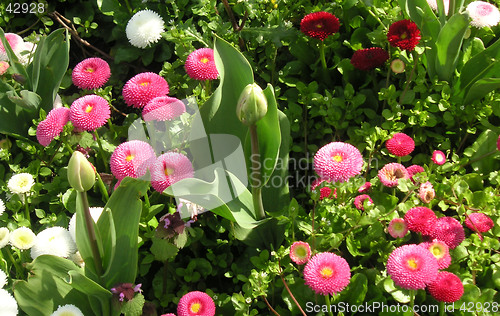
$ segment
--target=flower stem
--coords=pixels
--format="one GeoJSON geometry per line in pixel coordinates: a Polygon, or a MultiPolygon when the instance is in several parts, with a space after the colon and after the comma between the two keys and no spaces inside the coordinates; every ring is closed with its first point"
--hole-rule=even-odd
{"type": "Polygon", "coordinates": [[[28,227],[31,227],[30,214],[28,202],[28,197],[27,193],[24,193],[24,202],[25,210],[24,208],[25,214],[25,218],[28,222],[28,227]]]}
{"type": "Polygon", "coordinates": [[[408,79],[406,83],[405,87],[401,95],[400,94],[399,104],[402,104],[402,100],[403,101],[407,91],[408,91],[409,86],[413,79],[415,72],[416,67],[417,69],[418,63],[418,54],[416,54],[413,50],[412,54],[414,61],[414,66],[413,66],[408,79]]]}
{"type": "Polygon", "coordinates": [[[330,308],[331,304],[330,296],[331,295],[327,294],[326,293],[325,298],[328,311],[328,315],[333,316],[333,313],[330,308]]]}
{"type": "Polygon", "coordinates": [[[21,279],[22,277],[21,268],[17,262],[12,255],[11,250],[8,248],[10,247],[4,247],[2,250],[5,255],[6,253],[7,258],[11,261],[15,268],[16,272],[16,278],[21,279]]]}
{"type": "Polygon", "coordinates": [[[302,315],[307,316],[294,296],[288,286],[282,274],[281,267],[280,268],[280,277],[287,291],[292,299],[299,309],[301,311],[302,315]]]}
{"type": "Polygon", "coordinates": [[[263,299],[267,306],[271,311],[271,313],[272,311],[274,315],[280,316],[280,314],[274,310],[272,306],[270,304],[267,299],[264,295],[261,295],[262,299],[263,299]]]}
{"type": "Polygon", "coordinates": [[[252,188],[252,192],[253,200],[255,211],[259,219],[265,219],[265,213],[263,204],[262,199],[261,188],[262,182],[260,164],[260,158],[259,145],[257,131],[257,127],[254,123],[249,127],[251,139],[251,171],[250,180],[252,188]]]}
{"type": "Polygon", "coordinates": [[[105,202],[106,204],[109,199],[109,195],[106,187],[99,173],[97,172],[96,171],[97,179],[98,179],[97,183],[100,190],[105,200],[104,202],[105,202]]]}
{"type": "Polygon", "coordinates": [[[439,310],[439,314],[440,316],[444,316],[445,314],[445,304],[442,300],[440,303],[439,310]]]}
{"type": "Polygon", "coordinates": [[[411,289],[410,292],[410,310],[413,311],[414,309],[414,302],[415,294],[415,290],[411,289]]]}
{"type": "Polygon", "coordinates": [[[322,66],[324,70],[327,70],[327,66],[325,56],[325,46],[323,41],[321,41],[320,44],[319,48],[320,54],[320,58],[322,66]]]}
{"type": "Polygon", "coordinates": [[[81,197],[83,205],[83,210],[85,222],[85,226],[89,240],[89,242],[91,249],[95,267],[97,273],[99,278],[102,276],[103,272],[101,257],[98,247],[97,240],[94,227],[94,223],[92,218],[90,214],[89,206],[86,192],[80,192],[81,197]]]}
{"type": "Polygon", "coordinates": [[[94,134],[98,143],[98,144],[100,151],[100,155],[104,166],[107,172],[109,173],[109,167],[107,163],[101,140],[96,130],[94,130],[94,134]]]}

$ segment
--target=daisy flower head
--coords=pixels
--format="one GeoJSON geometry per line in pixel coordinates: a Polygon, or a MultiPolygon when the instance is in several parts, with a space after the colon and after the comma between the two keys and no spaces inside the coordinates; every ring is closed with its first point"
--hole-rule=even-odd
{"type": "Polygon", "coordinates": [[[429,204],[435,196],[435,191],[432,185],[429,181],[426,182],[421,184],[419,190],[419,197],[422,201],[423,202],[429,204]]]}
{"type": "Polygon", "coordinates": [[[207,316],[211,316],[215,315],[216,310],[214,301],[212,299],[209,295],[203,292],[197,291],[192,291],[182,296],[178,304],[177,311],[178,316],[193,316],[198,315],[207,316]]]}
{"type": "MultiPolygon", "coordinates": [[[[23,46],[24,41],[23,38],[18,35],[14,33],[5,33],[5,38],[13,51],[17,54],[22,50],[24,50],[24,44],[23,46]]],[[[8,57],[6,51],[6,50],[1,40],[0,43],[0,60],[4,61],[8,61],[8,57]]]]}
{"type": "Polygon", "coordinates": [[[2,270],[0,268],[0,289],[4,287],[7,283],[8,280],[7,277],[6,273],[2,270]]]}
{"type": "Polygon", "coordinates": [[[471,19],[471,25],[478,28],[488,27],[492,27],[497,25],[500,21],[500,13],[499,9],[495,6],[487,2],[481,1],[473,1],[467,6],[466,11],[471,19]]]}
{"type": "Polygon", "coordinates": [[[398,185],[399,179],[409,179],[409,175],[408,172],[404,166],[398,163],[390,163],[385,165],[382,169],[380,169],[378,173],[378,177],[383,185],[389,187],[394,187],[398,185]]]}
{"type": "Polygon", "coordinates": [[[405,71],[405,62],[398,58],[395,59],[390,62],[390,67],[393,72],[397,74],[402,73],[405,71]]]}
{"type": "Polygon", "coordinates": [[[419,173],[421,173],[425,171],[425,170],[422,166],[418,165],[412,165],[407,168],[406,168],[409,174],[411,180],[414,184],[416,182],[413,176],[419,173]]]}
{"type": "Polygon", "coordinates": [[[360,173],[363,165],[363,159],[358,149],[351,144],[340,142],[331,142],[318,150],[314,157],[314,168],[317,174],[324,180],[332,182],[343,182],[347,181],[352,177],[360,173]]]}
{"type": "Polygon", "coordinates": [[[435,240],[431,242],[425,242],[418,244],[421,246],[429,250],[431,253],[436,259],[438,263],[438,268],[441,269],[439,270],[448,268],[451,262],[451,257],[449,252],[449,248],[444,242],[437,240],[435,240]]]}
{"type": "Polygon", "coordinates": [[[8,69],[10,66],[8,62],[4,61],[0,61],[0,76],[6,73],[8,69]]]}
{"type": "Polygon", "coordinates": [[[142,108],[147,105],[147,103],[156,97],[168,95],[169,91],[169,86],[166,80],[162,77],[155,73],[149,72],[143,72],[145,73],[140,73],[128,80],[124,86],[122,93],[125,101],[128,106],[132,106],[136,108],[142,108]]]}
{"type": "Polygon", "coordinates": [[[322,11],[308,14],[301,20],[300,26],[300,30],[306,35],[312,38],[316,38],[322,41],[329,36],[339,31],[340,25],[338,18],[334,15],[327,12],[322,11]]]}
{"type": "Polygon", "coordinates": [[[408,227],[404,219],[400,218],[395,218],[394,220],[393,218],[389,224],[388,229],[389,234],[394,238],[402,238],[406,235],[408,231],[408,227]]]}
{"type": "Polygon", "coordinates": [[[188,157],[180,153],[172,152],[167,152],[158,157],[152,165],[150,169],[151,173],[151,186],[157,191],[161,193],[169,186],[183,179],[193,177],[194,171],[192,164],[188,157]]]}
{"type": "Polygon", "coordinates": [[[85,59],[79,63],[75,66],[72,72],[72,80],[74,85],[81,89],[85,89],[90,90],[99,88],[103,86],[108,80],[111,74],[110,66],[106,61],[100,58],[94,57],[85,59]]]}
{"type": "Polygon", "coordinates": [[[156,157],[154,150],[151,145],[146,142],[138,140],[134,140],[125,142],[116,147],[110,158],[110,168],[113,175],[119,180],[121,180],[126,177],[139,178],[145,175],[151,164],[155,161],[156,157]]]}
{"type": "Polygon", "coordinates": [[[299,241],[292,243],[290,250],[290,254],[289,254],[292,261],[297,264],[300,265],[307,263],[311,256],[311,249],[309,244],[305,242],[299,241]]]}
{"type": "Polygon", "coordinates": [[[131,45],[140,48],[145,48],[161,39],[161,35],[164,31],[164,22],[160,15],[153,11],[149,10],[141,10],[134,14],[127,24],[126,29],[126,35],[131,45]]]}
{"type": "Polygon", "coordinates": [[[445,154],[441,151],[437,150],[435,150],[432,155],[432,158],[431,158],[434,163],[438,165],[442,165],[446,162],[446,158],[445,154]]]}
{"type": "Polygon", "coordinates": [[[395,133],[392,138],[386,141],[386,147],[390,153],[396,156],[401,157],[408,155],[414,150],[415,146],[415,142],[411,137],[406,134],[402,133],[395,133]]]}
{"type": "Polygon", "coordinates": [[[22,194],[30,192],[30,191],[35,183],[34,179],[32,175],[28,173],[21,173],[19,174],[13,175],[9,181],[8,180],[7,186],[10,191],[15,194],[22,194]]]}
{"type": "Polygon", "coordinates": [[[48,114],[46,118],[38,124],[36,134],[37,139],[40,144],[45,147],[49,145],[55,137],[59,136],[62,131],[63,131],[64,127],[69,120],[70,116],[70,109],[65,107],[59,107],[51,110],[48,114]]]}
{"type": "Polygon", "coordinates": [[[361,49],[356,51],[353,55],[350,61],[353,66],[357,69],[367,71],[383,65],[389,58],[389,55],[387,51],[381,48],[377,47],[371,47],[373,48],[361,49]]]}
{"type": "Polygon", "coordinates": [[[3,214],[6,208],[5,209],[5,205],[3,201],[3,200],[0,199],[0,216],[3,214]]]}
{"type": "Polygon", "coordinates": [[[31,255],[32,259],[36,259],[38,256],[47,254],[56,256],[66,258],[77,250],[76,245],[70,234],[68,230],[62,227],[57,226],[44,229],[44,230],[37,234],[36,242],[31,249],[31,255]]]}
{"type": "Polygon", "coordinates": [[[412,208],[405,213],[404,219],[407,225],[409,230],[420,233],[423,235],[430,235],[434,230],[437,220],[435,213],[430,209],[426,207],[421,206],[412,208]]]}
{"type": "Polygon", "coordinates": [[[436,279],[438,272],[438,266],[436,258],[425,248],[414,244],[409,244],[396,248],[390,255],[386,265],[387,271],[395,285],[399,286],[405,289],[416,290],[425,288],[427,284],[431,283],[436,279]]]}
{"type": "Polygon", "coordinates": [[[463,226],[455,218],[449,217],[440,217],[436,222],[435,227],[433,231],[430,235],[433,239],[437,239],[443,241],[451,249],[456,248],[465,238],[465,234],[463,226]]]}
{"type": "Polygon", "coordinates": [[[440,271],[437,276],[434,282],[430,283],[428,286],[429,293],[437,300],[441,302],[451,303],[457,301],[461,298],[464,293],[464,287],[462,282],[458,276],[450,272],[446,271],[440,271]]]}
{"type": "Polygon", "coordinates": [[[186,112],[186,108],[184,103],[176,98],[165,96],[159,96],[161,97],[156,97],[150,100],[142,110],[142,115],[145,121],[163,121],[167,120],[169,121],[174,119],[186,112]]]}
{"type": "Polygon", "coordinates": [[[362,184],[358,190],[359,193],[365,193],[369,191],[372,185],[370,182],[365,182],[363,185],[362,184]]]}
{"type": "MultiPolygon", "coordinates": [[[[332,189],[329,187],[325,186],[325,187],[320,188],[320,200],[331,197],[332,193],[332,189]]],[[[311,184],[311,191],[315,190],[317,187],[321,185],[321,183],[325,182],[325,180],[318,178],[319,179],[315,179],[311,184]]],[[[333,193],[333,195],[336,199],[336,188],[333,193]]]]}
{"type": "Polygon", "coordinates": [[[9,243],[10,233],[9,229],[6,227],[0,227],[0,249],[4,247],[9,243]]]}
{"type": "Polygon", "coordinates": [[[390,45],[394,47],[398,47],[403,50],[413,51],[416,46],[419,42],[421,38],[420,32],[416,24],[410,20],[400,20],[390,25],[387,37],[390,45]]]}
{"type": "Polygon", "coordinates": [[[219,75],[218,71],[216,67],[214,57],[214,53],[213,49],[209,48],[202,48],[194,51],[190,53],[186,61],[185,66],[185,70],[189,77],[195,80],[210,80],[217,79],[219,75]]]}
{"type": "Polygon", "coordinates": [[[327,252],[317,254],[310,259],[306,265],[303,272],[304,274],[305,284],[309,286],[316,294],[327,295],[332,295],[340,292],[349,284],[351,275],[349,265],[345,259],[333,253],[327,252]]]}
{"type": "Polygon", "coordinates": [[[368,200],[367,205],[369,205],[373,204],[373,201],[370,196],[366,194],[362,194],[355,197],[354,202],[355,207],[359,210],[364,211],[364,204],[365,200],[368,200]]]}
{"type": "Polygon", "coordinates": [[[475,212],[477,213],[472,213],[467,216],[464,222],[467,227],[472,230],[479,233],[482,232],[486,232],[491,229],[494,225],[494,223],[492,219],[487,215],[483,213],[481,213],[475,212]]]}
{"type": "Polygon", "coordinates": [[[80,130],[93,131],[105,124],[110,117],[110,106],[107,100],[97,95],[86,95],[75,100],[70,107],[70,121],[73,123],[74,127],[80,130]]]}
{"type": "Polygon", "coordinates": [[[0,311],[1,315],[9,316],[13,316],[18,315],[18,305],[16,300],[9,292],[4,289],[0,289],[0,303],[1,309],[0,311]]]}
{"type": "Polygon", "coordinates": [[[59,306],[57,309],[57,310],[52,313],[51,316],[84,316],[84,315],[81,310],[77,307],[71,304],[65,304],[67,305],[59,306]]]}
{"type": "Polygon", "coordinates": [[[36,241],[36,236],[30,228],[26,227],[20,227],[12,231],[9,235],[9,241],[11,245],[21,250],[26,250],[32,248],[36,241]]]}
{"type": "MultiPolygon", "coordinates": [[[[438,9],[437,0],[427,0],[427,2],[429,6],[433,11],[438,12],[438,9]]],[[[443,0],[445,14],[448,15],[449,9],[449,0],[443,0]]]]}
{"type": "MultiPolygon", "coordinates": [[[[76,212],[71,218],[69,222],[68,229],[68,230],[73,241],[76,243],[76,212]]],[[[90,207],[89,210],[91,217],[96,224],[101,215],[104,209],[103,207],[90,207]]]]}

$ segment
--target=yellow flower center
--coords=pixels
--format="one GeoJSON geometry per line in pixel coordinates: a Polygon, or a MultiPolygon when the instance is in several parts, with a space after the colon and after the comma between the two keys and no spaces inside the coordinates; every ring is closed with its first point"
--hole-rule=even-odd
{"type": "Polygon", "coordinates": [[[433,255],[437,258],[441,258],[444,254],[442,250],[439,246],[432,246],[430,250],[433,255]]]}
{"type": "Polygon", "coordinates": [[[149,85],[151,83],[147,81],[140,83],[140,85],[144,87],[145,87],[149,85]]]}
{"type": "Polygon", "coordinates": [[[165,175],[168,176],[172,175],[174,171],[175,170],[167,167],[165,170],[165,175]]]}
{"type": "Polygon", "coordinates": [[[198,302],[194,303],[190,306],[190,311],[193,313],[197,313],[199,312],[201,308],[201,304],[198,302]]]}
{"type": "Polygon", "coordinates": [[[130,154],[126,156],[126,161],[129,162],[134,159],[135,156],[131,154],[130,154]]]}
{"type": "Polygon", "coordinates": [[[323,26],[323,25],[318,23],[318,24],[315,25],[317,29],[321,29],[323,26]]]}
{"type": "Polygon", "coordinates": [[[331,277],[332,277],[333,273],[334,272],[332,268],[328,267],[325,267],[321,269],[320,274],[323,278],[327,279],[331,277]]]}
{"type": "Polygon", "coordinates": [[[339,163],[343,160],[342,156],[337,154],[337,155],[332,156],[332,160],[333,160],[338,163],[339,163]]]}
{"type": "Polygon", "coordinates": [[[205,63],[209,62],[209,59],[205,57],[204,57],[200,59],[200,62],[205,63]]]}
{"type": "Polygon", "coordinates": [[[63,316],[73,316],[76,314],[70,311],[63,311],[63,312],[58,314],[58,315],[63,316]]]}
{"type": "Polygon", "coordinates": [[[24,187],[28,185],[28,180],[24,178],[21,178],[19,181],[19,187],[24,187]]]}
{"type": "Polygon", "coordinates": [[[411,259],[406,263],[408,263],[408,267],[413,270],[416,270],[418,268],[418,264],[415,259],[411,259]]]}
{"type": "Polygon", "coordinates": [[[95,69],[94,69],[90,67],[89,67],[85,69],[85,72],[91,73],[95,72],[95,69]]]}
{"type": "Polygon", "coordinates": [[[407,34],[406,32],[405,32],[401,34],[400,38],[404,40],[405,39],[406,39],[408,35],[407,34]]]}
{"type": "Polygon", "coordinates": [[[91,105],[87,105],[86,109],[85,110],[86,113],[90,113],[92,111],[93,107],[91,105]]]}
{"type": "Polygon", "coordinates": [[[298,247],[297,249],[296,247],[295,253],[297,256],[303,258],[307,256],[307,249],[306,251],[305,247],[298,247]]]}

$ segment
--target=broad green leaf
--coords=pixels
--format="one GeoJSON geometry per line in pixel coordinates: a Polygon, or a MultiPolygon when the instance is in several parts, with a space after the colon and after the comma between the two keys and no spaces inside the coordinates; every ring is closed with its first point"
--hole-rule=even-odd
{"type": "Polygon", "coordinates": [[[0,80],[0,132],[22,138],[27,139],[28,135],[28,131],[32,121],[38,114],[28,112],[10,100],[7,93],[15,93],[15,89],[2,80],[0,80]]]}
{"type": "Polygon", "coordinates": [[[166,261],[171,258],[174,258],[177,254],[179,250],[176,246],[167,240],[161,238],[153,237],[152,240],[151,252],[154,256],[157,261],[166,261]]]}
{"type": "Polygon", "coordinates": [[[275,249],[281,245],[285,237],[285,232],[287,221],[280,221],[275,218],[268,217],[257,222],[253,228],[246,228],[239,225],[238,224],[234,225],[234,234],[237,239],[241,240],[250,247],[259,248],[275,249]]]}
{"type": "Polygon", "coordinates": [[[496,143],[498,139],[498,134],[488,129],[483,132],[472,145],[464,150],[464,155],[468,156],[470,161],[473,161],[471,165],[476,172],[484,174],[488,174],[490,172],[498,170],[500,167],[500,163],[498,159],[495,159],[495,155],[486,155],[492,152],[497,152],[496,143]]]}
{"type": "Polygon", "coordinates": [[[39,106],[41,102],[41,98],[37,93],[26,90],[21,90],[20,92],[20,96],[18,96],[15,92],[11,91],[6,92],[8,98],[14,103],[19,106],[28,111],[32,112],[38,109],[39,106]]]}
{"type": "Polygon", "coordinates": [[[368,290],[368,280],[364,273],[356,273],[351,279],[346,289],[341,292],[340,297],[340,301],[346,302],[352,305],[359,305],[363,303],[368,290]]]}
{"type": "Polygon", "coordinates": [[[88,278],[79,271],[72,270],[68,272],[69,278],[68,283],[75,289],[85,294],[89,297],[90,304],[93,310],[96,315],[110,315],[112,293],[97,283],[88,278]]]}
{"type": "MultiPolygon", "coordinates": [[[[472,103],[474,100],[478,100],[482,98],[492,91],[500,88],[500,78],[483,78],[485,79],[480,79],[475,82],[466,93],[463,103],[468,104],[472,103]]],[[[500,68],[500,65],[497,67],[500,68]]]]}
{"type": "Polygon", "coordinates": [[[385,291],[393,297],[397,302],[405,304],[410,302],[410,295],[409,290],[403,289],[395,286],[393,280],[389,277],[387,277],[383,282],[383,286],[385,291]]]}
{"type": "Polygon", "coordinates": [[[121,9],[121,5],[119,1],[117,0],[97,0],[97,4],[99,9],[103,14],[108,15],[114,15],[114,12],[118,11],[121,9]]]}

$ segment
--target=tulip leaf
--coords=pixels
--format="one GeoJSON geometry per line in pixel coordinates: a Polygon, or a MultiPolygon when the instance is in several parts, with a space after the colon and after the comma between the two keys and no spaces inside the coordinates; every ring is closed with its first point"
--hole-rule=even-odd
{"type": "Polygon", "coordinates": [[[469,104],[476,100],[483,98],[487,94],[492,91],[500,88],[500,78],[484,78],[486,79],[481,79],[477,81],[472,85],[467,93],[463,102],[465,104],[469,104]]]}

